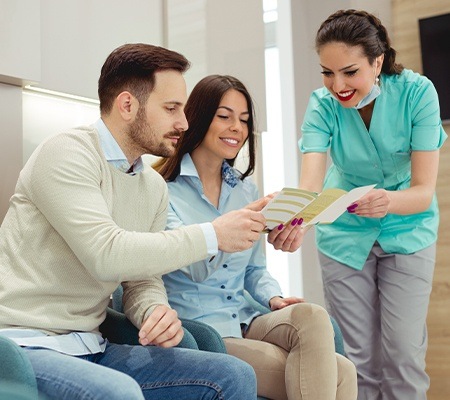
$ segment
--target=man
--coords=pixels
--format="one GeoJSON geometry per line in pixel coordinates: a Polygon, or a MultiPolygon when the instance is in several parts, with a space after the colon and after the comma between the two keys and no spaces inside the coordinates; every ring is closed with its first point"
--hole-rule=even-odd
{"type": "Polygon", "coordinates": [[[162,178],[150,168],[144,168],[141,155],[171,156],[181,133],[188,128],[183,109],[187,96],[183,74],[190,64],[182,55],[163,48],[144,44],[128,44],[113,50],[103,65],[98,87],[101,117],[94,125],[67,131],[48,140],[38,147],[21,172],[9,209],[0,230],[0,334],[10,337],[25,349],[35,371],[39,391],[50,399],[247,399],[256,398],[255,374],[250,366],[228,355],[194,351],[175,347],[182,339],[183,331],[175,311],[170,309],[160,275],[212,256],[219,250],[234,252],[250,248],[264,227],[264,218],[257,211],[245,209],[229,213],[210,223],[189,226],[176,231],[164,231],[168,201],[167,187],[162,178]],[[99,325],[103,322],[110,294],[122,281],[124,288],[124,309],[128,318],[138,327],[141,346],[127,346],[108,343],[99,335],[99,325]]]}

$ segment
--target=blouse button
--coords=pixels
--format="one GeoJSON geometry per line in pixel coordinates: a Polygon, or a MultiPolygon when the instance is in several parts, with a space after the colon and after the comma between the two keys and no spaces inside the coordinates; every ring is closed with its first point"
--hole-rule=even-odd
{"type": "Polygon", "coordinates": [[[221,289],[225,289],[225,285],[221,285],[221,289]]]}
{"type": "Polygon", "coordinates": [[[237,316],[234,312],[232,315],[233,318],[236,318],[237,316]]]}
{"type": "Polygon", "coordinates": [[[229,266],[227,264],[223,264],[223,268],[227,268],[229,266]]]}
{"type": "Polygon", "coordinates": [[[232,299],[232,296],[227,296],[227,299],[230,300],[232,299]]]}

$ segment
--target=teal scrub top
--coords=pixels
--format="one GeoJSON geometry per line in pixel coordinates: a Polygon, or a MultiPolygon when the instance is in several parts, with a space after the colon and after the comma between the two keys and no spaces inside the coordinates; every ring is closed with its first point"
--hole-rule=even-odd
{"type": "MultiPolygon", "coordinates": [[[[302,137],[299,142],[301,153],[330,151],[332,163],[325,177],[324,188],[341,188],[347,191],[360,186],[373,184],[390,191],[406,189],[410,186],[411,172],[411,151],[434,151],[442,146],[447,137],[441,123],[438,97],[432,82],[423,76],[405,68],[400,75],[380,75],[381,94],[376,98],[369,131],[355,108],[343,108],[325,87],[316,90],[311,95],[302,126],[302,137]]],[[[377,241],[386,253],[410,254],[428,247],[436,241],[439,222],[439,212],[435,195],[427,211],[410,215],[389,214],[382,218],[365,218],[346,212],[332,224],[321,224],[316,226],[316,238],[318,249],[330,258],[358,270],[362,270],[373,244],[377,241]]]]}

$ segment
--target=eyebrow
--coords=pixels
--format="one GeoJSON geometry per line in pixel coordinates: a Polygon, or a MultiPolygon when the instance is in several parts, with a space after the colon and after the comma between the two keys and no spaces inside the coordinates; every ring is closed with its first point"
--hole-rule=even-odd
{"type": "MultiPolygon", "coordinates": [[[[352,67],[356,66],[356,64],[352,64],[350,65],[345,67],[338,70],[338,71],[342,71],[352,68],[352,67]]],[[[321,67],[323,68],[331,71],[332,70],[320,64],[321,67]]]]}
{"type": "MultiPolygon", "coordinates": [[[[233,112],[235,111],[231,108],[226,106],[219,106],[218,109],[223,108],[229,111],[229,112],[233,112]]],[[[249,114],[249,111],[244,111],[246,112],[241,113],[241,115],[244,114],[249,114]]]]}
{"type": "Polygon", "coordinates": [[[163,103],[168,105],[169,104],[171,104],[181,106],[183,106],[184,103],[183,102],[172,100],[174,101],[167,101],[163,103]]]}

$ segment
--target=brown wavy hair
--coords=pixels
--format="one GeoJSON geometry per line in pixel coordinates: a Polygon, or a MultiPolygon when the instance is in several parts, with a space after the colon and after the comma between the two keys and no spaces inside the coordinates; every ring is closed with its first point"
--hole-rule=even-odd
{"type": "MultiPolygon", "coordinates": [[[[175,154],[168,158],[163,158],[156,162],[153,166],[164,178],[167,181],[172,181],[179,175],[180,171],[181,160],[185,154],[190,153],[200,145],[205,137],[222,99],[225,93],[232,89],[237,91],[243,94],[246,100],[249,113],[248,125],[248,156],[249,162],[247,170],[241,174],[240,179],[243,179],[253,173],[255,165],[255,122],[253,102],[251,96],[243,83],[234,77],[226,75],[210,75],[199,81],[193,89],[187,101],[185,108],[185,113],[189,126],[188,130],[182,134],[177,146],[175,154]]],[[[236,158],[226,160],[233,167],[236,158]]]]}
{"type": "Polygon", "coordinates": [[[319,53],[322,46],[332,42],[342,42],[349,46],[361,46],[365,55],[368,59],[371,65],[378,56],[384,54],[384,59],[381,71],[388,75],[400,74],[404,68],[401,64],[395,62],[396,52],[391,46],[391,42],[387,31],[379,19],[375,16],[365,11],[361,11],[352,9],[347,10],[340,10],[329,16],[321,25],[317,33],[315,43],[316,51],[319,53]]]}

